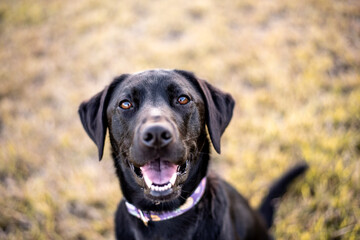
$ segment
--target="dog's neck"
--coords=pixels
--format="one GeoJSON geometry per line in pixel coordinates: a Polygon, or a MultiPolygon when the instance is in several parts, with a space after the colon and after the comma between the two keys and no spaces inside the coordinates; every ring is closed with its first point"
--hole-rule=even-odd
{"type": "Polygon", "coordinates": [[[126,201],[126,206],[129,213],[134,216],[142,220],[145,226],[147,226],[149,221],[161,221],[170,219],[178,216],[186,212],[196,205],[199,202],[205,191],[206,183],[206,177],[204,177],[201,181],[200,183],[190,197],[188,197],[184,204],[183,204],[178,208],[175,209],[171,211],[141,211],[143,210],[137,208],[133,205],[127,202],[126,201]]]}

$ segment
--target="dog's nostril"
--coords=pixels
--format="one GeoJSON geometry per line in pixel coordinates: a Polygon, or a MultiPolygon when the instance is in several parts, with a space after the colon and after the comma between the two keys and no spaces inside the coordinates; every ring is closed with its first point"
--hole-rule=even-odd
{"type": "Polygon", "coordinates": [[[144,136],[143,140],[146,142],[150,142],[153,138],[153,135],[150,133],[146,133],[144,136]]]}
{"type": "Polygon", "coordinates": [[[165,140],[170,140],[172,136],[170,132],[169,131],[165,131],[161,134],[161,138],[165,140]]]}

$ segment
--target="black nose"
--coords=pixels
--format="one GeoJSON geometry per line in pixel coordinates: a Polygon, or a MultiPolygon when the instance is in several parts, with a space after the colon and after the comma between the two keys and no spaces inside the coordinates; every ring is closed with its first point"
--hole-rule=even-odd
{"type": "Polygon", "coordinates": [[[142,143],[147,146],[150,147],[164,147],[169,144],[172,140],[173,139],[173,135],[170,129],[166,126],[164,126],[160,124],[154,124],[146,127],[143,131],[141,138],[142,143]]]}

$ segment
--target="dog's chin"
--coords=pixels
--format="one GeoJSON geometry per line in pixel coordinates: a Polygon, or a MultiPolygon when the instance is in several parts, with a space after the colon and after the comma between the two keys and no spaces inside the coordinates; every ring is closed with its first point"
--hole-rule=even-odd
{"type": "Polygon", "coordinates": [[[131,168],[135,179],[140,188],[144,190],[144,196],[155,203],[167,202],[175,199],[180,196],[182,187],[188,176],[189,171],[190,167],[190,160],[183,161],[179,166],[175,164],[163,159],[157,159],[150,161],[141,167],[137,167],[129,160],[130,169],[131,168]]]}

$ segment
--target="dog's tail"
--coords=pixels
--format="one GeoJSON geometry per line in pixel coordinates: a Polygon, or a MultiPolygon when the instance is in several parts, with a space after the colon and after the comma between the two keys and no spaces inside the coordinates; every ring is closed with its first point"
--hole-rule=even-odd
{"type": "Polygon", "coordinates": [[[261,204],[258,210],[261,215],[262,215],[267,227],[269,228],[272,226],[273,222],[273,217],[275,209],[276,201],[276,200],[284,195],[286,191],[289,184],[296,178],[305,172],[308,168],[309,167],[307,163],[302,163],[287,171],[284,175],[273,184],[270,188],[268,195],[263,199],[261,204]]]}

